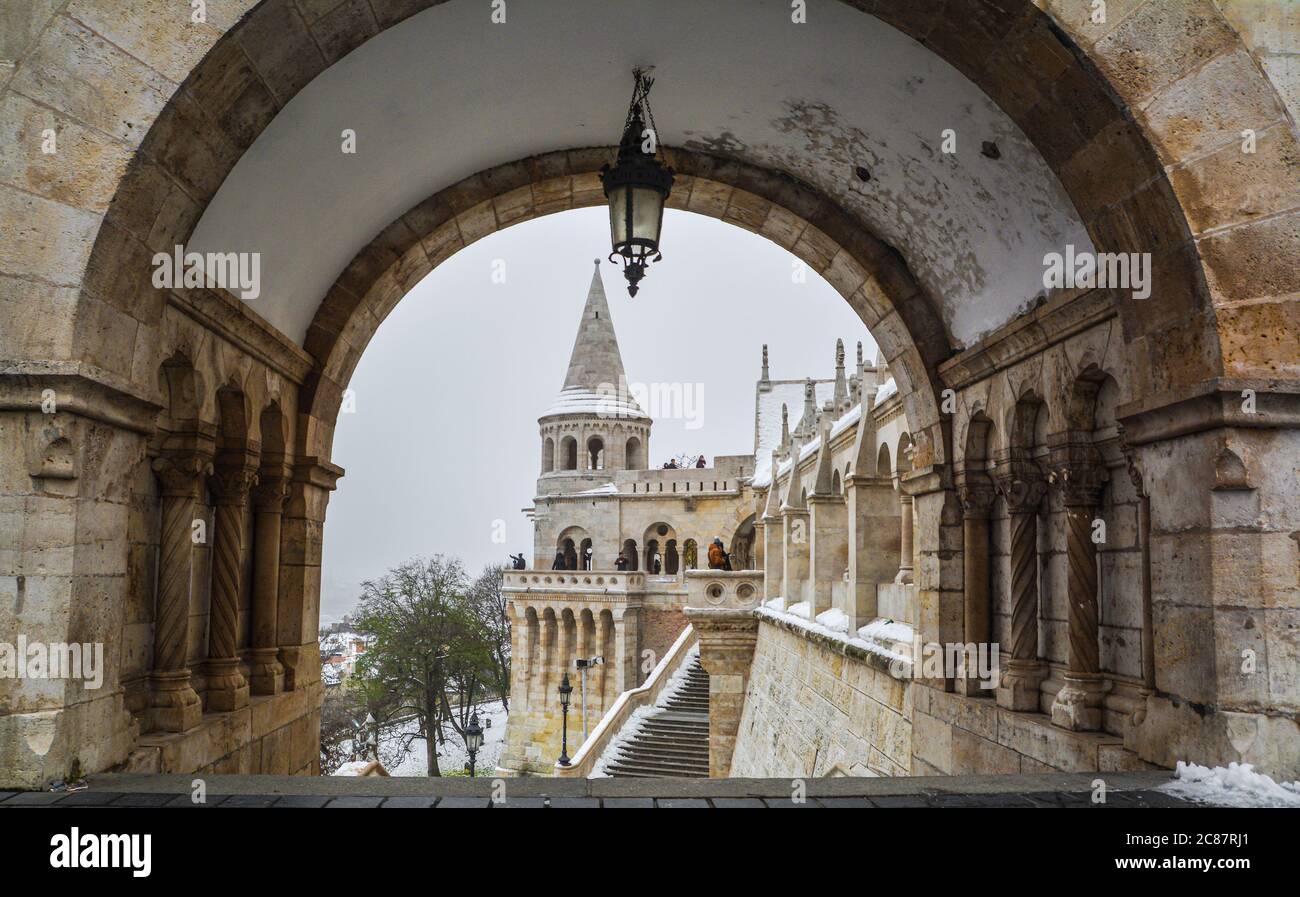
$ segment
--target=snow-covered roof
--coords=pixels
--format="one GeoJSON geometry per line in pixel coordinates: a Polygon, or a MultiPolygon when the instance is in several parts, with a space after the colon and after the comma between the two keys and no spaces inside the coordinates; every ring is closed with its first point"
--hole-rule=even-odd
{"type": "MultiPolygon", "coordinates": [[[[766,483],[769,479],[771,454],[772,450],[778,447],[781,439],[782,421],[781,409],[783,404],[789,409],[789,427],[793,432],[803,414],[805,381],[796,381],[772,381],[770,391],[758,393],[756,413],[754,484],[766,483]]],[[[834,380],[815,380],[814,391],[818,407],[833,396],[834,380]]]]}
{"type": "MultiPolygon", "coordinates": [[[[855,426],[861,417],[862,407],[860,402],[831,424],[830,437],[833,440],[846,430],[855,426]]],[[[771,483],[770,451],[767,456],[767,463],[763,464],[760,470],[756,459],[756,471],[751,483],[755,488],[765,488],[771,483]]],[[[814,456],[820,449],[821,439],[819,435],[802,446],[799,455],[800,463],[814,456]]],[[[790,470],[792,462],[788,459],[781,463],[777,472],[778,479],[790,470]]],[[[779,441],[779,419],[778,421],[778,443],[779,441]]]]}
{"type": "Polygon", "coordinates": [[[649,416],[639,407],[630,393],[620,395],[613,391],[602,392],[580,387],[565,387],[550,407],[543,413],[542,419],[553,415],[573,414],[594,415],[614,419],[631,419],[650,420],[649,416]]]}
{"type": "Polygon", "coordinates": [[[598,259],[577,331],[563,387],[558,397],[542,417],[563,414],[597,415],[615,418],[650,419],[639,406],[629,389],[614,326],[604,291],[598,259]]]}
{"type": "Polygon", "coordinates": [[[898,392],[897,382],[891,377],[887,380],[878,386],[876,391],[875,402],[878,405],[898,392]]]}

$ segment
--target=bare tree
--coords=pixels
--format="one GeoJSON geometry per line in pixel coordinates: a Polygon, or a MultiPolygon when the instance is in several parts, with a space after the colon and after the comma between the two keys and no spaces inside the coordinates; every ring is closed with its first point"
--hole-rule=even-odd
{"type": "Polygon", "coordinates": [[[483,570],[470,589],[471,601],[484,632],[491,652],[491,687],[500,698],[505,709],[509,709],[511,646],[511,630],[507,609],[507,600],[502,590],[503,580],[503,567],[499,565],[490,565],[483,570]]]}
{"type": "Polygon", "coordinates": [[[432,559],[407,561],[377,580],[364,582],[356,627],[374,639],[357,666],[382,728],[402,719],[415,718],[417,730],[405,737],[407,749],[414,740],[424,740],[428,775],[440,776],[436,751],[443,738],[443,722],[449,723],[457,731],[463,731],[450,709],[449,688],[456,696],[458,706],[463,706],[467,671],[490,669],[493,657],[472,602],[468,598],[468,583],[460,561],[436,554],[432,559]]]}

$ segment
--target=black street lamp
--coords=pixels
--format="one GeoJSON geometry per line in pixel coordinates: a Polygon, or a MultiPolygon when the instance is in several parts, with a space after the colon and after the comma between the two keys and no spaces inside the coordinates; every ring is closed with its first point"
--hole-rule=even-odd
{"type": "Polygon", "coordinates": [[[480,726],[478,715],[475,710],[471,715],[468,725],[465,730],[464,737],[469,757],[469,771],[470,777],[475,777],[476,769],[476,756],[483,743],[483,730],[480,726]]]}
{"type": "Polygon", "coordinates": [[[657,158],[659,135],[647,98],[654,81],[642,69],[635,69],[635,85],[615,166],[602,166],[600,176],[609,205],[612,243],[611,262],[617,256],[622,258],[630,296],[634,297],[649,262],[661,260],[660,237],[664,205],[674,183],[674,172],[657,158]]]}
{"type": "Polygon", "coordinates": [[[570,765],[570,759],[567,754],[567,717],[572,689],[566,672],[558,689],[560,702],[562,710],[562,751],[559,760],[559,765],[566,767],[570,765]]]}

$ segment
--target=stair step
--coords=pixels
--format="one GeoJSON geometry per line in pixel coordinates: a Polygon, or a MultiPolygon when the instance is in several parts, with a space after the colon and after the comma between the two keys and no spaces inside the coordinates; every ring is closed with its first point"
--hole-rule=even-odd
{"type": "Polygon", "coordinates": [[[708,764],[668,768],[655,764],[627,764],[610,764],[605,770],[612,775],[620,773],[635,776],[664,777],[708,777],[708,764]]]}

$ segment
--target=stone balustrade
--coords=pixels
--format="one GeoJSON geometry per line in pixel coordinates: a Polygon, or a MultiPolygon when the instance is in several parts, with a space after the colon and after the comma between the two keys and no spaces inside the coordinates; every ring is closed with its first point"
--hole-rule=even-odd
{"type": "Polygon", "coordinates": [[[614,736],[621,731],[636,710],[654,706],[672,676],[684,663],[691,648],[697,641],[696,632],[688,625],[664,655],[643,684],[638,687],[622,692],[572,758],[569,767],[555,763],[554,773],[557,777],[584,778],[591,774],[614,736]]]}
{"type": "Polygon", "coordinates": [[[687,607],[726,609],[738,611],[752,611],[762,603],[764,571],[729,571],[705,569],[685,571],[687,590],[687,607]]]}

